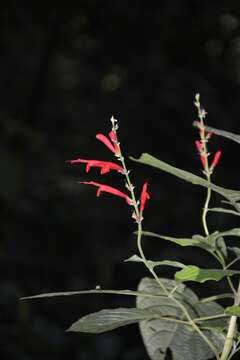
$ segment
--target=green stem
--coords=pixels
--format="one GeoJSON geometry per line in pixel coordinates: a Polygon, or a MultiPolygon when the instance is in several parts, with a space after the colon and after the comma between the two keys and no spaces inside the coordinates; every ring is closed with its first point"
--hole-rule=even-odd
{"type": "MultiPolygon", "coordinates": [[[[204,231],[207,237],[208,235],[209,237],[209,231],[208,229],[206,217],[207,217],[208,209],[211,196],[211,190],[209,187],[207,190],[207,195],[204,206],[202,216],[202,220],[204,231]]],[[[209,178],[208,180],[210,180],[209,178]]]]}
{"type": "MultiPolygon", "coordinates": [[[[231,316],[229,323],[228,330],[226,338],[223,349],[220,360],[227,360],[229,357],[230,353],[232,349],[234,338],[236,332],[237,322],[237,316],[231,316]]],[[[236,297],[235,298],[234,305],[239,305],[240,303],[240,282],[239,284],[236,297]]]]}

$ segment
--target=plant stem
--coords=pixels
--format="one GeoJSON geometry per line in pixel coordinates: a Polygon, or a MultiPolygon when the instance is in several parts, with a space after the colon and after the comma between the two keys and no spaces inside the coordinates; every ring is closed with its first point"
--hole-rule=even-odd
{"type": "MultiPolygon", "coordinates": [[[[209,236],[209,231],[208,229],[206,217],[207,217],[208,208],[211,196],[211,190],[209,187],[207,190],[207,195],[204,206],[202,216],[202,220],[203,226],[206,236],[209,236]]],[[[210,176],[208,180],[210,181],[210,176]]]]}
{"type": "MultiPolygon", "coordinates": [[[[237,322],[237,316],[231,316],[229,323],[228,330],[226,338],[220,360],[227,360],[232,348],[233,343],[236,330],[237,322]]],[[[234,305],[239,305],[240,303],[240,281],[239,284],[236,297],[235,298],[234,305]]]]}

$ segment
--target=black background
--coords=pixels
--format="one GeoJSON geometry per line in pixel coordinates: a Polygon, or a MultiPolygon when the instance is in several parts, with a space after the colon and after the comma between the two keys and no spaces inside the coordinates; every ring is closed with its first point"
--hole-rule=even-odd
{"type": "MultiPolygon", "coordinates": [[[[123,189],[122,179],[119,174],[108,174],[101,178],[97,169],[86,174],[83,166],[70,166],[64,160],[78,158],[112,160],[112,154],[94,138],[97,132],[106,133],[110,130],[110,118],[113,114],[120,122],[119,136],[126,158],[130,155],[137,157],[143,152],[148,152],[174,165],[199,174],[201,166],[193,141],[199,136],[191,124],[196,117],[193,101],[196,92],[200,92],[203,106],[208,110],[208,125],[239,133],[240,57],[240,6],[238,1],[114,1],[80,0],[75,2],[36,2],[33,6],[22,0],[1,5],[0,128],[0,206],[1,210],[0,267],[1,284],[0,347],[1,359],[18,360],[58,359],[89,360],[97,357],[106,360],[148,359],[138,331],[134,325],[101,335],[72,334],[63,331],[80,317],[103,308],[134,305],[134,298],[111,296],[90,295],[25,302],[18,302],[21,296],[53,291],[90,289],[100,284],[104,288],[123,288],[136,289],[138,281],[148,273],[141,264],[123,263],[123,260],[136,253],[135,228],[129,209],[123,200],[107,194],[97,199],[93,188],[79,185],[78,181],[99,181],[123,189]]],[[[151,231],[180,237],[202,232],[200,216],[205,194],[204,190],[129,160],[128,164],[138,195],[144,181],[148,180],[151,199],[146,205],[144,227],[151,231]]],[[[238,188],[239,149],[235,143],[214,136],[210,144],[210,151],[222,150],[223,154],[214,176],[215,183],[231,188],[238,188]]],[[[150,238],[143,241],[147,256],[156,259],[172,259],[204,266],[217,266],[209,257],[199,250],[180,248],[150,238]]],[[[235,218],[211,213],[209,220],[210,231],[227,229],[237,224],[235,218]]],[[[191,284],[198,294],[213,294],[223,290],[224,284],[210,283],[196,287],[191,284]]],[[[172,276],[172,270],[162,267],[161,276],[172,276]]]]}

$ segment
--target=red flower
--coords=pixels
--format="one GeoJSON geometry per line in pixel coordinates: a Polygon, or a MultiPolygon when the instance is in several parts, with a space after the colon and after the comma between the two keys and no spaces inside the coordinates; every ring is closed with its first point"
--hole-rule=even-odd
{"type": "Polygon", "coordinates": [[[108,134],[109,138],[102,134],[98,134],[97,133],[96,138],[105,144],[105,146],[115,154],[117,154],[119,152],[119,148],[117,144],[117,139],[116,134],[113,130],[108,134]]]}
{"type": "Polygon", "coordinates": [[[214,158],[211,165],[210,169],[213,170],[216,166],[218,163],[222,153],[221,151],[217,151],[214,156],[214,158]]]}
{"type": "Polygon", "coordinates": [[[205,169],[206,164],[206,160],[204,156],[201,152],[201,146],[202,148],[201,143],[199,140],[196,140],[195,143],[197,150],[199,151],[201,163],[202,163],[203,169],[205,169]]]}
{"type": "Polygon", "coordinates": [[[146,181],[143,186],[142,191],[140,197],[140,212],[142,213],[144,209],[146,200],[151,198],[150,197],[150,196],[148,192],[147,193],[147,188],[148,184],[146,181]]]}
{"type": "Polygon", "coordinates": [[[112,162],[103,161],[97,160],[89,160],[81,159],[78,159],[74,160],[70,160],[71,165],[72,164],[79,163],[86,163],[86,172],[89,172],[90,168],[93,167],[97,167],[101,168],[101,175],[102,175],[109,172],[111,170],[115,170],[122,173],[123,172],[123,168],[119,165],[112,162]]]}
{"type": "Polygon", "coordinates": [[[100,196],[101,192],[105,192],[113,194],[120,197],[124,198],[129,205],[133,204],[132,203],[131,199],[124,193],[117,189],[107,185],[99,183],[92,181],[88,182],[79,182],[82,184],[86,184],[93,185],[97,187],[98,187],[98,189],[96,195],[98,197],[100,196]]]}

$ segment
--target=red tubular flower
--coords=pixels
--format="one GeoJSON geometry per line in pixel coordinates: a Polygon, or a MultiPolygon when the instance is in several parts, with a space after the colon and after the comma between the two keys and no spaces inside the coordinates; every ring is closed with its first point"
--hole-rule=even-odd
{"type": "Polygon", "coordinates": [[[124,193],[117,189],[107,185],[99,183],[92,181],[88,182],[79,182],[82,184],[86,184],[93,185],[97,187],[98,187],[98,189],[96,195],[98,197],[100,196],[101,192],[105,192],[110,193],[125,199],[127,203],[127,204],[131,205],[132,203],[131,199],[124,193]]]}
{"type": "Polygon", "coordinates": [[[218,163],[222,153],[221,151],[217,151],[214,156],[214,158],[212,162],[210,169],[211,167],[211,171],[212,170],[215,168],[218,163]]]}
{"type": "Polygon", "coordinates": [[[123,168],[119,165],[112,162],[103,161],[97,160],[89,160],[81,159],[77,159],[75,160],[70,160],[71,165],[72,164],[81,163],[86,163],[86,172],[88,173],[91,167],[97,167],[101,168],[101,175],[102,175],[109,172],[111,170],[115,170],[122,173],[123,172],[123,168]]]}
{"type": "Polygon", "coordinates": [[[97,134],[96,137],[99,140],[104,143],[105,146],[111,151],[115,154],[119,152],[119,149],[117,144],[116,143],[117,141],[116,134],[113,130],[108,134],[109,138],[102,134],[97,134]]]}
{"type": "Polygon", "coordinates": [[[151,198],[150,197],[150,196],[148,192],[147,191],[148,184],[146,181],[143,186],[142,191],[140,197],[140,212],[142,213],[145,207],[146,200],[151,198]]]}
{"type": "Polygon", "coordinates": [[[200,154],[200,158],[203,168],[204,169],[205,169],[206,163],[205,157],[204,156],[201,152],[201,142],[198,140],[196,140],[195,143],[196,147],[200,154]]]}
{"type": "Polygon", "coordinates": [[[196,140],[195,143],[197,150],[200,151],[201,147],[201,142],[198,140],[196,140]]]}

